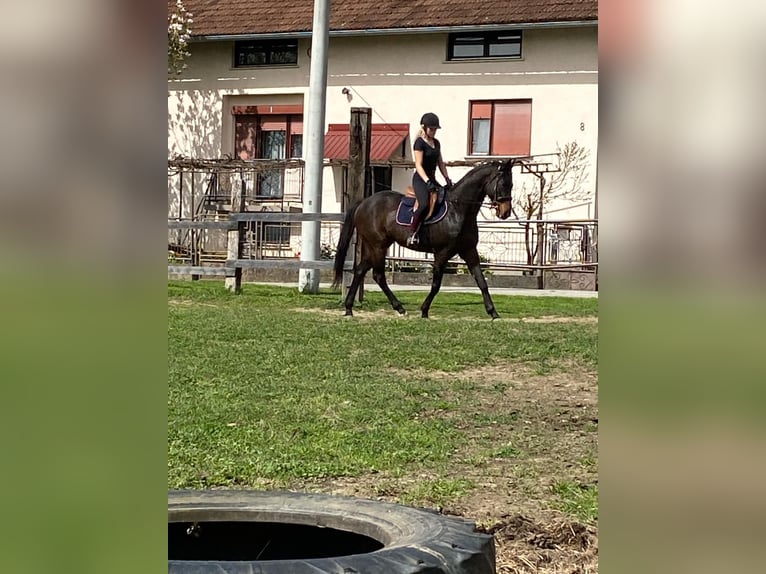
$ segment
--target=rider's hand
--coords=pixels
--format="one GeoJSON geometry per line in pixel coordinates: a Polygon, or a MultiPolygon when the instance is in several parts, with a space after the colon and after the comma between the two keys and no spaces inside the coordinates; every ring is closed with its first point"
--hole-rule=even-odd
{"type": "Polygon", "coordinates": [[[427,183],[427,187],[428,191],[434,191],[438,189],[438,185],[437,184],[434,180],[430,179],[427,183]]]}
{"type": "Polygon", "coordinates": [[[445,190],[449,190],[453,187],[453,183],[451,179],[450,178],[446,178],[445,177],[446,181],[444,188],[445,190]]]}

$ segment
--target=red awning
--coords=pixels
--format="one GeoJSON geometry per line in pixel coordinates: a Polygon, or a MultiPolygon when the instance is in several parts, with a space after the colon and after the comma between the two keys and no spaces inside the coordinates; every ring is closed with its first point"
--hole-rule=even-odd
{"type": "MultiPolygon", "coordinates": [[[[370,161],[384,161],[390,159],[393,153],[398,150],[409,133],[409,124],[372,124],[372,129],[370,147],[370,161]]],[[[336,159],[349,160],[349,124],[329,124],[325,138],[325,145],[324,158],[329,159],[336,159]]]]}

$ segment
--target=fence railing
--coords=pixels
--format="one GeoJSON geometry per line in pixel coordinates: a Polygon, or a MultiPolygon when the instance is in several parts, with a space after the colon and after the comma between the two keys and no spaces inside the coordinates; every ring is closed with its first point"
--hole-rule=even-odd
{"type": "MultiPolygon", "coordinates": [[[[182,161],[169,162],[168,271],[169,275],[222,276],[237,281],[243,269],[332,269],[343,213],[303,214],[300,193],[289,192],[286,185],[281,197],[263,197],[254,186],[262,178],[279,169],[284,179],[295,178],[297,190],[302,187],[302,163],[297,161],[279,162],[266,161],[243,165],[235,162],[190,160],[189,166],[182,161]],[[320,260],[301,261],[303,221],[315,221],[320,223],[320,260]]],[[[573,271],[596,274],[598,269],[598,221],[594,219],[520,220],[493,221],[479,217],[479,250],[484,268],[497,274],[542,276],[550,271],[573,271]]],[[[388,271],[429,272],[433,256],[393,244],[387,256],[388,271]]],[[[451,267],[461,273],[460,261],[457,257],[451,267]]]]}
{"type": "MultiPolygon", "coordinates": [[[[190,221],[168,220],[169,234],[182,230],[226,236],[226,248],[215,251],[205,251],[190,244],[184,253],[169,249],[168,274],[176,275],[237,277],[237,270],[248,269],[333,269],[335,251],[344,214],[321,214],[262,212],[231,213],[225,221],[190,221]],[[320,260],[300,261],[301,223],[305,221],[320,221],[321,251],[320,260]],[[288,234],[268,235],[269,225],[273,229],[288,229],[288,234]],[[232,257],[235,252],[240,256],[232,257]]],[[[519,272],[537,276],[544,271],[572,271],[595,273],[598,267],[597,254],[598,221],[594,220],[518,220],[511,222],[489,222],[479,224],[479,247],[483,268],[496,273],[519,272]]],[[[428,272],[433,257],[395,244],[389,250],[387,259],[388,271],[428,272]]],[[[346,270],[352,270],[352,263],[347,261],[346,270]]],[[[454,264],[463,263],[456,256],[454,264]]]]}

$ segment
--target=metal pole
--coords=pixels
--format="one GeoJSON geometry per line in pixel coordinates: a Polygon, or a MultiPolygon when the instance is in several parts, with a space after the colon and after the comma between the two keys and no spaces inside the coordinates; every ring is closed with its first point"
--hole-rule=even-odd
{"type": "Polygon", "coordinates": [[[545,271],[544,267],[546,243],[545,240],[545,225],[543,222],[543,213],[545,197],[544,193],[545,183],[546,183],[544,175],[540,174],[535,174],[539,176],[540,184],[540,203],[538,213],[538,219],[539,223],[537,224],[538,242],[538,265],[540,265],[538,280],[538,289],[544,289],[545,281],[545,271]]]}
{"type": "MultiPolygon", "coordinates": [[[[305,182],[303,208],[304,213],[321,213],[322,185],[324,146],[324,133],[327,78],[327,57],[329,38],[329,21],[331,0],[314,0],[314,8],[307,121],[306,126],[305,165],[305,182]]],[[[301,261],[315,261],[319,259],[320,249],[321,221],[303,221],[302,226],[301,261]]],[[[319,269],[300,269],[298,286],[299,292],[319,293],[319,269]]]]}
{"type": "MultiPolygon", "coordinates": [[[[596,163],[595,186],[595,194],[594,217],[595,221],[593,233],[591,237],[591,248],[590,250],[593,255],[593,262],[598,263],[598,201],[599,197],[598,188],[598,160],[599,156],[598,151],[598,138],[597,141],[596,163]]],[[[599,270],[596,266],[595,273],[595,287],[598,292],[599,274],[599,270]]]]}

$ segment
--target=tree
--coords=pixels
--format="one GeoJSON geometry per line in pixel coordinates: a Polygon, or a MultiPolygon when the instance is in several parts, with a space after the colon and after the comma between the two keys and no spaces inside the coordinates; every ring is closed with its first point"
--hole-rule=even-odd
{"type": "Polygon", "coordinates": [[[562,147],[557,144],[556,152],[559,159],[559,171],[547,173],[550,177],[546,179],[545,174],[535,174],[536,180],[533,184],[523,183],[513,199],[513,212],[515,217],[524,221],[525,243],[528,265],[532,265],[536,260],[540,260],[542,243],[540,239],[544,231],[542,223],[536,223],[537,234],[533,233],[533,224],[528,221],[534,219],[542,220],[545,207],[555,202],[579,202],[592,198],[592,190],[583,188],[583,184],[587,178],[590,152],[573,140],[562,147]]]}
{"type": "Polygon", "coordinates": [[[188,48],[188,42],[191,36],[191,24],[193,23],[192,14],[187,12],[184,7],[182,0],[176,0],[176,5],[174,10],[168,14],[168,77],[172,77],[180,74],[187,66],[185,61],[190,55],[188,48]]]}

